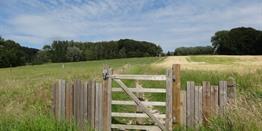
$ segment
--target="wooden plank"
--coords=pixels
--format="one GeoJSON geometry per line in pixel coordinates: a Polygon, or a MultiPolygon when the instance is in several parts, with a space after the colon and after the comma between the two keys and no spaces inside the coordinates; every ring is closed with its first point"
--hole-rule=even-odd
{"type": "Polygon", "coordinates": [[[161,129],[159,127],[155,126],[148,126],[134,125],[130,125],[116,124],[112,124],[112,128],[123,130],[127,130],[125,129],[130,130],[128,129],[132,130],[131,129],[136,130],[140,130],[155,131],[161,131],[161,129]]]}
{"type": "Polygon", "coordinates": [[[210,114],[214,114],[215,112],[215,98],[214,87],[212,84],[210,87],[210,93],[211,97],[210,102],[210,114]]]}
{"type": "Polygon", "coordinates": [[[166,80],[166,76],[164,75],[127,75],[113,74],[115,75],[111,75],[110,78],[114,79],[118,79],[131,80],[145,80],[160,81],[164,81],[166,80]]]}
{"type": "Polygon", "coordinates": [[[52,90],[52,109],[54,117],[56,118],[57,111],[56,107],[57,109],[56,105],[56,100],[57,102],[56,98],[57,99],[56,95],[57,93],[56,94],[57,90],[57,83],[56,81],[53,85],[52,90]]]}
{"type": "Polygon", "coordinates": [[[202,97],[203,99],[202,94],[203,96],[202,89],[203,89],[202,86],[199,86],[198,92],[199,94],[199,109],[198,122],[200,124],[202,124],[203,116],[203,102],[202,104],[203,100],[202,97]]]}
{"type": "MultiPolygon", "coordinates": [[[[166,106],[166,102],[162,102],[152,101],[145,101],[141,102],[143,105],[148,106],[166,106]]],[[[113,100],[112,103],[114,105],[138,105],[133,101],[125,101],[113,100]]]]}
{"type": "MultiPolygon", "coordinates": [[[[103,120],[103,130],[107,131],[111,131],[111,99],[112,95],[111,97],[112,85],[112,79],[113,78],[109,77],[105,79],[104,79],[102,84],[103,88],[103,117],[104,117],[103,120]]],[[[109,66],[105,66],[103,72],[107,73],[108,77],[109,76],[113,75],[113,73],[112,69],[109,68],[109,66]]]]}
{"type": "Polygon", "coordinates": [[[84,91],[83,95],[84,93],[83,98],[83,109],[84,117],[84,121],[88,120],[88,82],[84,82],[84,89],[83,93],[84,91]]]}
{"type": "Polygon", "coordinates": [[[216,115],[218,112],[219,105],[218,104],[218,86],[214,86],[214,111],[216,115]]]}
{"type": "Polygon", "coordinates": [[[172,87],[173,85],[172,98],[172,104],[173,102],[172,112],[173,118],[177,119],[176,120],[174,124],[181,124],[181,117],[180,119],[181,114],[180,107],[181,109],[180,96],[181,83],[180,76],[180,64],[176,64],[172,65],[172,71],[173,83],[172,87]]]}
{"type": "Polygon", "coordinates": [[[159,126],[162,130],[166,131],[166,129],[164,125],[148,110],[140,101],[133,93],[129,91],[128,87],[120,80],[118,79],[114,79],[122,88],[126,93],[127,94],[133,99],[136,103],[143,111],[144,112],[159,126]]]}
{"type": "Polygon", "coordinates": [[[232,78],[230,78],[227,82],[227,92],[228,102],[234,102],[236,97],[236,81],[232,78]]]}
{"type": "MultiPolygon", "coordinates": [[[[143,88],[139,89],[135,88],[130,88],[128,89],[132,92],[141,93],[139,92],[143,93],[141,92],[148,93],[166,93],[166,89],[156,88],[143,88]]],[[[123,92],[123,89],[121,88],[112,88],[112,92],[123,92]]]]}
{"type": "Polygon", "coordinates": [[[92,90],[91,95],[91,127],[94,128],[95,128],[95,113],[96,107],[95,109],[96,104],[95,100],[96,102],[96,93],[95,95],[96,91],[96,86],[95,85],[96,81],[92,81],[91,84],[91,92],[92,90]]]}
{"type": "Polygon", "coordinates": [[[66,112],[65,110],[66,113],[65,116],[67,120],[71,121],[73,113],[72,104],[73,104],[72,99],[73,94],[71,93],[73,93],[72,90],[72,84],[67,83],[66,89],[66,93],[65,100],[66,98],[65,102],[66,100],[65,107],[66,112]]]}
{"type": "MultiPolygon", "coordinates": [[[[137,118],[149,118],[149,116],[147,114],[143,113],[128,113],[116,112],[112,112],[111,115],[113,117],[122,117],[137,118]]],[[[157,118],[166,118],[166,114],[152,114],[157,118]]]]}
{"type": "Polygon", "coordinates": [[[194,126],[194,82],[190,81],[188,82],[187,83],[187,126],[192,127],[194,126]]]}
{"type": "Polygon", "coordinates": [[[61,119],[64,120],[65,118],[65,83],[66,85],[65,80],[60,80],[61,94],[61,119]]]}
{"type": "Polygon", "coordinates": [[[103,124],[104,120],[102,119],[104,118],[103,114],[104,116],[103,111],[103,103],[104,99],[103,98],[104,94],[103,96],[102,84],[100,83],[98,83],[99,87],[98,89],[99,89],[98,93],[99,91],[98,97],[99,95],[99,110],[98,108],[99,112],[99,117],[98,115],[99,119],[99,128],[98,129],[99,131],[103,131],[103,124]]]}
{"type": "Polygon", "coordinates": [[[87,119],[89,124],[91,125],[91,117],[92,111],[91,113],[92,107],[92,101],[91,103],[92,99],[92,81],[88,81],[87,86],[87,95],[88,99],[87,104],[88,119],[87,119]]]}
{"type": "Polygon", "coordinates": [[[83,126],[84,122],[83,124],[84,120],[84,108],[83,110],[84,106],[84,101],[83,103],[84,99],[84,82],[81,82],[81,84],[79,90],[79,96],[80,94],[79,99],[79,120],[80,128],[83,129],[83,126]]]}
{"type": "Polygon", "coordinates": [[[73,116],[76,121],[77,113],[77,105],[76,107],[77,103],[76,100],[77,102],[76,96],[77,98],[77,83],[78,82],[74,81],[73,88],[73,116]]]}
{"type": "Polygon", "coordinates": [[[57,108],[56,113],[57,113],[56,116],[57,120],[61,120],[61,87],[59,83],[61,82],[58,82],[58,86],[56,94],[56,110],[57,108]]]}
{"type": "Polygon", "coordinates": [[[76,100],[77,105],[76,109],[77,113],[77,123],[79,124],[81,120],[81,112],[80,111],[81,107],[80,109],[81,102],[80,104],[81,94],[81,82],[79,79],[77,82],[77,87],[76,85],[77,89],[76,87],[77,91],[77,95],[76,93],[77,97],[77,102],[76,100]]]}
{"type": "Polygon", "coordinates": [[[98,130],[99,128],[99,112],[100,114],[99,110],[100,106],[99,108],[99,103],[100,99],[99,101],[100,97],[99,94],[99,90],[100,86],[99,88],[99,83],[96,83],[96,90],[95,95],[96,93],[95,103],[96,107],[95,105],[95,129],[98,130]]]}
{"type": "Polygon", "coordinates": [[[196,127],[198,124],[200,111],[199,113],[199,105],[200,107],[199,102],[199,86],[195,86],[194,89],[194,118],[193,122],[196,127]]]}
{"type": "Polygon", "coordinates": [[[223,111],[225,106],[227,102],[227,91],[226,93],[227,89],[226,90],[227,86],[227,82],[225,81],[220,81],[219,84],[219,107],[221,111],[223,111]]]}
{"type": "Polygon", "coordinates": [[[211,107],[210,109],[211,105],[210,104],[211,100],[210,100],[211,98],[210,83],[206,81],[203,81],[203,120],[205,124],[206,124],[210,115],[211,107]]]}
{"type": "MultiPolygon", "coordinates": [[[[171,70],[167,70],[166,77],[166,115],[165,124],[166,128],[168,131],[172,131],[172,123],[173,125],[172,119],[173,115],[172,117],[172,110],[173,112],[172,107],[173,106],[172,99],[172,92],[173,94],[172,89],[173,91],[172,87],[173,81],[172,76],[172,72],[171,70]]],[[[178,118],[175,115],[173,116],[176,118],[178,118]]],[[[180,109],[180,106],[179,107],[180,109]]],[[[179,117],[180,119],[180,116],[179,117]]]]}
{"type": "Polygon", "coordinates": [[[181,103],[181,107],[180,112],[181,110],[181,117],[180,115],[181,120],[181,124],[182,126],[186,126],[186,112],[187,110],[186,105],[187,107],[186,103],[187,105],[186,100],[186,95],[187,97],[186,92],[187,91],[183,90],[179,93],[181,93],[181,100],[180,98],[181,103]]]}

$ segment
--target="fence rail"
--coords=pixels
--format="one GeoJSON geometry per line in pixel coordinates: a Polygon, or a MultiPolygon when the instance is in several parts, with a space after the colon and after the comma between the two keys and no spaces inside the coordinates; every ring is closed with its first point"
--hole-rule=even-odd
{"type": "Polygon", "coordinates": [[[219,81],[218,85],[212,85],[207,81],[203,81],[200,85],[192,81],[187,81],[186,90],[181,90],[180,83],[180,65],[175,66],[173,66],[173,70],[168,70],[166,75],[112,75],[112,70],[108,75],[110,79],[106,79],[101,83],[94,81],[84,81],[76,80],[72,82],[68,82],[64,80],[60,80],[54,83],[52,91],[52,111],[57,120],[63,120],[65,119],[69,121],[75,120],[80,128],[85,129],[87,124],[98,131],[107,131],[113,128],[126,129],[162,130],[171,130],[175,123],[176,124],[192,127],[196,127],[200,124],[207,122],[209,118],[216,114],[223,112],[226,106],[233,102],[236,96],[236,84],[234,80],[226,81],[219,81]],[[116,124],[111,122],[111,117],[116,117],[137,118],[140,124],[143,123],[143,118],[151,118],[157,125],[132,125],[116,124]],[[166,81],[166,88],[144,88],[139,84],[138,80],[154,80],[158,81],[162,80],[166,81]],[[140,98],[144,97],[143,93],[166,93],[166,102],[154,101],[140,101],[140,98]],[[137,113],[123,112],[111,112],[111,105],[132,105],[137,107],[137,113]],[[112,92],[125,92],[131,97],[133,101],[119,100],[112,100],[112,92]],[[149,106],[157,106],[166,107],[166,111],[165,114],[154,114],[146,108],[149,106]],[[136,80],[136,88],[129,88],[120,80],[122,79],[136,80]],[[112,84],[112,79],[121,87],[115,87],[111,88],[112,84]],[[159,118],[165,121],[158,121],[159,118]]]}

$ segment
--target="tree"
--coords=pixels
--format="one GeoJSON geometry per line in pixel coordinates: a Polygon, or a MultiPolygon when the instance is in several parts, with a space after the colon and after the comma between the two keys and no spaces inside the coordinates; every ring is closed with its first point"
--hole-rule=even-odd
{"type": "Polygon", "coordinates": [[[82,52],[78,47],[72,46],[74,47],[68,47],[67,50],[66,56],[68,61],[73,62],[80,61],[82,56],[82,52]]]}
{"type": "Polygon", "coordinates": [[[256,30],[252,28],[240,27],[236,28],[234,28],[229,31],[220,31],[216,32],[214,36],[212,36],[211,41],[213,47],[216,54],[235,55],[257,55],[262,54],[262,44],[261,40],[262,38],[262,34],[261,36],[262,31],[256,30]]]}

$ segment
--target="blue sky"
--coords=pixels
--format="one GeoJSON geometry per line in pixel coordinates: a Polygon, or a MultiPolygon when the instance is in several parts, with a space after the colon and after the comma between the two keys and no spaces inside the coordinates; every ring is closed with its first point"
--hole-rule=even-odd
{"type": "Polygon", "coordinates": [[[50,44],[54,40],[98,41],[113,40],[117,40],[122,38],[126,38],[149,41],[153,42],[162,46],[165,51],[169,50],[173,50],[177,47],[184,46],[210,45],[210,38],[216,31],[228,29],[241,26],[251,27],[262,30],[262,0],[0,0],[0,35],[6,39],[11,39],[16,41],[25,46],[40,48],[46,44],[50,44]]]}

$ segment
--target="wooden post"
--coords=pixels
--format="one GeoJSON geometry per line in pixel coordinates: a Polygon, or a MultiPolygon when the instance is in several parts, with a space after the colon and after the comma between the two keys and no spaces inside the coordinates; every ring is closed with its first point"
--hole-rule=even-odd
{"type": "Polygon", "coordinates": [[[229,80],[227,82],[227,94],[229,104],[230,102],[234,102],[236,97],[236,80],[235,82],[234,78],[229,78],[229,80]]]}
{"type": "Polygon", "coordinates": [[[67,120],[71,121],[72,117],[73,110],[72,107],[73,102],[72,101],[72,94],[73,96],[72,92],[73,94],[72,89],[72,84],[70,84],[68,83],[66,87],[66,93],[65,97],[66,95],[65,102],[66,100],[65,107],[65,112],[66,112],[65,116],[67,120]]]}
{"type": "Polygon", "coordinates": [[[112,69],[109,68],[109,66],[105,66],[103,72],[104,77],[103,84],[103,95],[104,93],[103,98],[104,98],[103,101],[103,130],[106,131],[111,131],[111,94],[112,82],[112,78],[110,77],[112,74],[112,69]]]}
{"type": "Polygon", "coordinates": [[[172,131],[172,81],[173,83],[172,78],[172,71],[169,69],[168,68],[166,75],[167,75],[166,78],[166,117],[165,124],[166,128],[168,131],[172,131]]]}
{"type": "Polygon", "coordinates": [[[210,83],[206,81],[203,81],[202,85],[203,84],[202,96],[203,94],[203,104],[202,102],[203,106],[203,110],[202,108],[203,112],[203,120],[204,124],[206,124],[208,120],[209,116],[210,118],[211,108],[211,90],[210,83]]]}
{"type": "Polygon", "coordinates": [[[172,67],[173,86],[172,95],[172,104],[173,102],[172,111],[172,116],[173,120],[175,117],[175,123],[173,125],[174,127],[176,123],[177,124],[180,125],[181,123],[181,110],[180,93],[181,86],[180,77],[180,64],[174,64],[172,67]]]}

